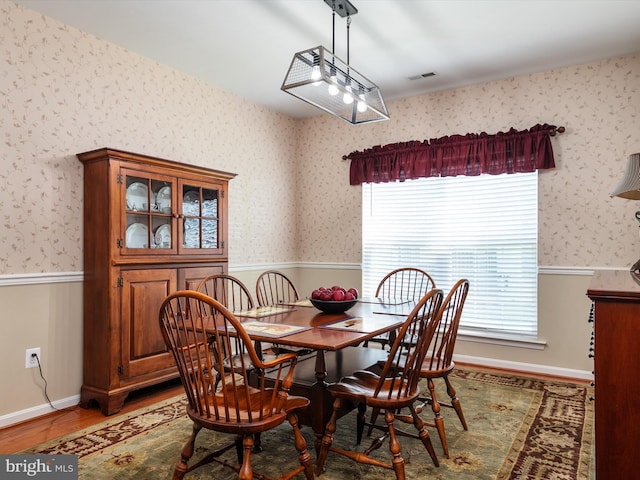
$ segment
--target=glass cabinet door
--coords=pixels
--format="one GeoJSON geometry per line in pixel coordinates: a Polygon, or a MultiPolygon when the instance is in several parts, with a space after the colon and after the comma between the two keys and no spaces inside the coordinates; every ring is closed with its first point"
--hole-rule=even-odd
{"type": "Polygon", "coordinates": [[[174,213],[173,192],[175,183],[171,177],[158,177],[146,176],[146,172],[132,171],[124,171],[122,175],[124,187],[124,238],[120,239],[121,253],[126,254],[141,254],[148,253],[152,249],[161,249],[171,254],[176,252],[174,225],[172,221],[174,213]]]}
{"type": "Polygon", "coordinates": [[[220,248],[219,201],[220,189],[213,185],[198,185],[186,183],[181,183],[181,219],[182,249],[196,249],[209,251],[220,248]]]}

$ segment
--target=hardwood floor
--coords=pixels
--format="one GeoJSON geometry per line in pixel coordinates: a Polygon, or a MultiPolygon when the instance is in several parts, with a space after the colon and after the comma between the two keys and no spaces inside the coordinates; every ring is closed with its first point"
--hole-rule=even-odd
{"type": "MultiPolygon", "coordinates": [[[[131,393],[127,399],[123,408],[119,413],[106,418],[97,407],[85,409],[78,406],[72,407],[33,419],[25,422],[0,429],[0,454],[15,453],[47,441],[90,426],[149,405],[180,394],[184,392],[178,378],[176,380],[131,393]]],[[[459,367],[480,368],[485,371],[490,370],[500,373],[527,376],[533,376],[549,380],[569,381],[580,384],[588,384],[589,381],[554,377],[546,375],[536,375],[526,372],[519,372],[468,365],[458,364],[459,367]]]]}
{"type": "Polygon", "coordinates": [[[152,387],[133,392],[128,397],[122,410],[116,414],[108,417],[104,416],[96,405],[87,409],[77,406],[72,407],[0,429],[0,454],[15,453],[47,441],[90,426],[163,400],[185,392],[178,379],[172,381],[152,387]]]}

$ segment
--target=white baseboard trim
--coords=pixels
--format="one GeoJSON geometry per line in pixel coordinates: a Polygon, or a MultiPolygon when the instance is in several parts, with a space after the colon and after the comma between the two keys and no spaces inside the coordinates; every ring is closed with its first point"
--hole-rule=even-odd
{"type": "MultiPolygon", "coordinates": [[[[1,416],[0,417],[0,428],[26,421],[56,411],[47,403],[1,416]]],[[[80,400],[80,394],[51,402],[56,409],[62,409],[77,405],[80,400]]]]}
{"type": "Polygon", "coordinates": [[[472,365],[480,367],[489,367],[528,373],[548,375],[570,379],[589,380],[593,380],[594,376],[591,371],[587,371],[534,364],[501,360],[497,359],[454,354],[454,361],[460,363],[472,365]]]}

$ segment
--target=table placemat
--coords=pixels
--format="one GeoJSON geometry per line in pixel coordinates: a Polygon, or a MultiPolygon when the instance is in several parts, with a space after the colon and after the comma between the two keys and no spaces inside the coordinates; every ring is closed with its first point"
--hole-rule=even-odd
{"type": "Polygon", "coordinates": [[[362,297],[357,300],[362,303],[369,303],[383,305],[398,305],[405,304],[411,302],[411,299],[407,298],[392,298],[370,297],[362,297]]]}
{"type": "Polygon", "coordinates": [[[249,335],[253,334],[277,338],[282,337],[305,330],[309,329],[312,327],[304,326],[299,326],[275,323],[271,323],[258,321],[250,321],[241,323],[245,330],[249,335]]]}
{"type": "Polygon", "coordinates": [[[295,309],[289,306],[278,307],[276,306],[267,306],[265,307],[260,307],[252,309],[234,312],[234,316],[241,317],[262,318],[267,316],[290,312],[295,309]]]}
{"type": "Polygon", "coordinates": [[[365,318],[357,317],[352,317],[330,324],[322,325],[321,328],[325,328],[354,331],[364,333],[368,333],[386,328],[391,323],[388,318],[382,317],[365,318]]]}
{"type": "Polygon", "coordinates": [[[310,307],[314,307],[309,299],[303,299],[295,302],[285,303],[282,305],[293,306],[310,307]]]}
{"type": "Polygon", "coordinates": [[[386,306],[382,306],[376,307],[373,311],[374,314],[389,315],[396,316],[400,316],[407,317],[412,311],[415,306],[412,302],[411,304],[396,305],[386,306]]]}

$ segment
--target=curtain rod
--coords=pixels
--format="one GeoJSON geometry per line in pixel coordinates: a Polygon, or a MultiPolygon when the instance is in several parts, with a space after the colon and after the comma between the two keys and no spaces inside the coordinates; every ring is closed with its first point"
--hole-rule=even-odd
{"type": "MultiPolygon", "coordinates": [[[[555,136],[557,132],[558,133],[563,134],[566,130],[565,126],[557,126],[559,127],[552,126],[548,126],[550,127],[554,127],[549,129],[549,136],[555,136]]],[[[402,144],[406,144],[415,142],[418,143],[429,143],[428,139],[421,142],[420,141],[416,141],[400,142],[402,144]]],[[[341,160],[349,160],[349,155],[343,155],[341,160]]],[[[397,142],[395,145],[399,145],[397,142]]],[[[357,152],[353,152],[351,153],[355,153],[357,152]]],[[[356,153],[360,153],[362,152],[358,152],[356,153]]]]}

